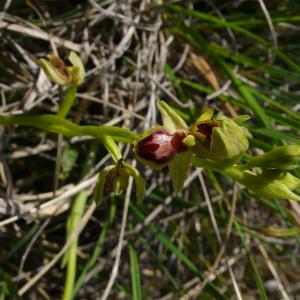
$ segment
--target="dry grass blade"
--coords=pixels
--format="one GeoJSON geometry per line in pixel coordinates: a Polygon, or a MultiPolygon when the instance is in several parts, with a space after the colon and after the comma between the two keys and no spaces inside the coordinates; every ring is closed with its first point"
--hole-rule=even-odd
{"type": "Polygon", "coordinates": [[[77,44],[67,40],[57,37],[53,37],[49,34],[39,29],[29,28],[22,25],[15,24],[11,24],[7,22],[3,21],[0,21],[0,29],[5,30],[7,30],[23,34],[30,37],[47,41],[49,41],[52,39],[54,43],[58,45],[66,48],[71,50],[79,52],[81,48],[81,46],[77,44]]]}

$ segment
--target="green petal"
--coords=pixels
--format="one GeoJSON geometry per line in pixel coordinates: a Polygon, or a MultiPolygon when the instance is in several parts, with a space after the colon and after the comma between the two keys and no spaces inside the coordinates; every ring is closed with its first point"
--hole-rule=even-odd
{"type": "MultiPolygon", "coordinates": [[[[81,59],[80,58],[74,51],[71,51],[68,58],[72,64],[76,69],[76,72],[74,72],[74,76],[77,78],[73,78],[71,79],[75,79],[71,81],[76,82],[76,85],[79,85],[83,83],[84,79],[86,74],[84,66],[81,59]]],[[[72,73],[73,75],[73,72],[72,73]]]]}
{"type": "Polygon", "coordinates": [[[213,109],[209,108],[204,112],[204,113],[199,116],[196,122],[196,123],[205,121],[210,120],[211,120],[212,117],[214,113],[213,109]]]}
{"type": "Polygon", "coordinates": [[[184,142],[182,143],[188,147],[192,147],[196,145],[196,140],[195,136],[191,135],[187,135],[183,140],[182,142],[184,142]]]}
{"type": "Polygon", "coordinates": [[[188,127],[184,120],[165,102],[163,101],[159,101],[158,100],[157,105],[162,117],[164,127],[166,127],[170,132],[174,132],[177,130],[183,130],[188,129],[188,127]]]}

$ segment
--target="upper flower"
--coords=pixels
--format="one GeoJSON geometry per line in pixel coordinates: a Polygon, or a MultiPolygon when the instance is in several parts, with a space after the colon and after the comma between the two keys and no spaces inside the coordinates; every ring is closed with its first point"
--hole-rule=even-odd
{"type": "Polygon", "coordinates": [[[68,58],[73,66],[66,66],[63,60],[57,56],[51,54],[47,56],[48,60],[44,59],[40,59],[40,63],[42,68],[50,80],[60,85],[78,86],[83,83],[85,76],[85,70],[82,61],[76,53],[72,51],[68,58]]]}

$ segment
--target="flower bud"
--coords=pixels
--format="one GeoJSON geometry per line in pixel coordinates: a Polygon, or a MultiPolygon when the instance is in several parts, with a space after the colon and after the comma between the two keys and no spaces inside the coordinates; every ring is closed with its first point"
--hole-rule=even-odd
{"type": "Polygon", "coordinates": [[[275,169],[267,169],[262,172],[262,176],[271,180],[275,180],[285,185],[288,189],[292,190],[296,189],[300,187],[300,179],[294,176],[290,173],[286,171],[283,171],[275,169]]]}
{"type": "Polygon", "coordinates": [[[272,198],[287,199],[296,201],[300,201],[300,196],[294,193],[293,190],[300,186],[300,180],[291,174],[287,172],[279,172],[276,170],[268,170],[259,175],[255,175],[248,171],[243,172],[244,176],[240,182],[257,193],[257,194],[267,198],[272,198]]]}
{"type": "Polygon", "coordinates": [[[135,146],[135,152],[138,160],[142,163],[150,166],[155,169],[159,169],[165,166],[169,163],[176,153],[183,152],[187,150],[186,146],[182,142],[186,135],[183,131],[176,131],[172,134],[163,127],[157,127],[148,131],[144,134],[136,141],[135,146]]]}
{"type": "Polygon", "coordinates": [[[249,169],[255,167],[259,167],[265,169],[291,170],[297,167],[300,162],[300,145],[287,145],[283,146],[277,147],[276,148],[264,154],[255,157],[248,162],[248,163],[241,166],[240,169],[244,170],[249,169]]]}

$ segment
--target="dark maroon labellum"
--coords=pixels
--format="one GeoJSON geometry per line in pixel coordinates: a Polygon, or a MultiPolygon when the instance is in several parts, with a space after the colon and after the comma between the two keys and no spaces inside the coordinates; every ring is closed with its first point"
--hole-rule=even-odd
{"type": "Polygon", "coordinates": [[[197,125],[197,132],[201,133],[203,135],[208,139],[209,139],[210,141],[213,129],[213,128],[218,126],[217,122],[213,121],[208,121],[204,123],[202,123],[197,125]]]}
{"type": "Polygon", "coordinates": [[[174,155],[179,152],[185,151],[187,150],[185,146],[182,142],[186,135],[183,131],[178,131],[172,134],[167,131],[162,129],[158,129],[150,134],[150,135],[142,139],[137,143],[136,148],[137,155],[142,158],[146,160],[151,161],[158,163],[166,163],[171,160],[174,155]]]}

